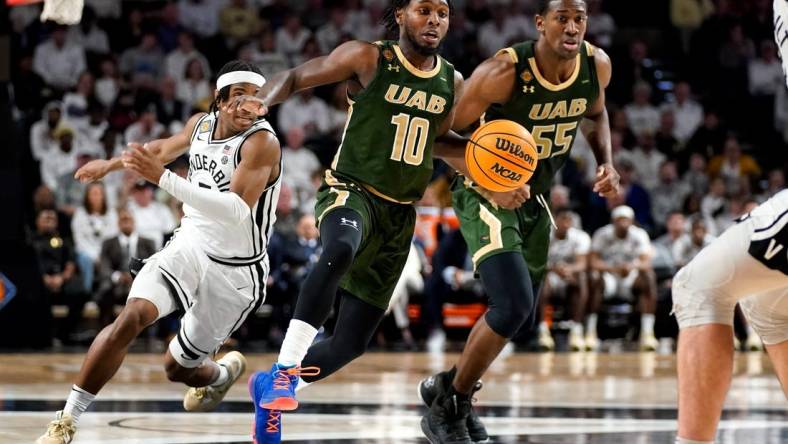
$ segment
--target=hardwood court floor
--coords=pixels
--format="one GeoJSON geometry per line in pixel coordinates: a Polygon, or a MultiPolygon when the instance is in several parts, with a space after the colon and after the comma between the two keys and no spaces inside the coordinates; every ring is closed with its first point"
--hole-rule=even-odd
{"type": "MultiPolygon", "coordinates": [[[[496,361],[484,381],[476,406],[496,442],[606,444],[672,443],[676,412],[675,356],[647,353],[595,354],[514,354],[496,361]]],[[[283,419],[285,442],[388,443],[425,443],[418,424],[425,410],[416,396],[416,385],[421,378],[452,365],[457,356],[416,353],[369,353],[333,376],[298,393],[303,407],[283,419]]],[[[183,386],[167,382],[162,369],[160,355],[132,354],[81,421],[75,444],[113,443],[249,443],[253,409],[246,392],[246,376],[234,386],[217,412],[206,414],[190,414],[182,411],[183,386]]],[[[42,433],[55,410],[60,409],[83,356],[75,354],[0,354],[0,444],[31,443],[42,433]]],[[[735,375],[721,426],[719,443],[788,443],[788,418],[785,399],[765,353],[738,354],[735,375]]],[[[251,370],[269,368],[274,355],[248,355],[251,370]]]]}

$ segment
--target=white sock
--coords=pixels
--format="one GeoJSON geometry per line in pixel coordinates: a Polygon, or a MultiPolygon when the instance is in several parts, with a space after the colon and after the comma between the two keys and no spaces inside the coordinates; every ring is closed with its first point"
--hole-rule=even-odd
{"type": "Polygon", "coordinates": [[[693,440],[677,437],[675,441],[675,444],[714,444],[714,441],[703,441],[693,440]]]}
{"type": "Polygon", "coordinates": [[[583,334],[583,327],[581,323],[579,322],[571,321],[570,331],[572,334],[582,336],[583,334]]]}
{"type": "Polygon", "coordinates": [[[747,336],[749,339],[752,335],[756,335],[756,333],[751,325],[748,324],[746,330],[747,328],[747,336]]]}
{"type": "Polygon", "coordinates": [[[75,425],[79,422],[80,415],[88,408],[95,398],[95,395],[88,392],[73,384],[72,388],[67,400],[66,405],[63,410],[64,414],[67,414],[71,416],[75,425]]]}
{"type": "Polygon", "coordinates": [[[586,334],[596,336],[597,334],[597,315],[598,314],[594,313],[588,316],[586,324],[586,334]]]}
{"type": "Polygon", "coordinates": [[[550,329],[546,321],[541,321],[539,325],[539,332],[542,333],[550,333],[550,329]]]}
{"type": "Polygon", "coordinates": [[[305,381],[300,377],[299,376],[298,383],[296,386],[296,392],[297,392],[305,388],[310,385],[312,384],[310,383],[305,381]]]}
{"type": "Polygon", "coordinates": [[[641,332],[652,335],[654,334],[654,330],[655,314],[642,314],[641,319],[641,332]]]}
{"type": "Polygon", "coordinates": [[[216,387],[226,383],[229,380],[230,376],[228,369],[223,365],[215,363],[219,369],[219,373],[217,379],[209,385],[216,387]]]}
{"type": "Polygon", "coordinates": [[[283,342],[277,362],[284,366],[291,366],[300,365],[308,350],[317,335],[318,330],[309,324],[300,320],[295,319],[291,319],[290,323],[283,342]]]}

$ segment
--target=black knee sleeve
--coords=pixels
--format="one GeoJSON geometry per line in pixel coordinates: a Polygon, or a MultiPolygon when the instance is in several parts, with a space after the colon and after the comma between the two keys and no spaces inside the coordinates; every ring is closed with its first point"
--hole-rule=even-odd
{"type": "Polygon", "coordinates": [[[326,215],[320,225],[321,240],[323,247],[323,251],[319,260],[303,283],[296,306],[293,317],[308,323],[318,329],[324,324],[332,308],[340,280],[345,273],[349,270],[362,239],[362,223],[360,215],[356,211],[345,208],[339,208],[326,215]],[[354,224],[343,223],[348,220],[358,221],[354,224]]]}
{"type": "Polygon", "coordinates": [[[525,261],[521,254],[512,252],[498,254],[485,260],[477,267],[489,302],[488,310],[485,316],[485,320],[492,330],[503,337],[510,338],[533,316],[535,305],[534,291],[529,271],[525,261]]]}

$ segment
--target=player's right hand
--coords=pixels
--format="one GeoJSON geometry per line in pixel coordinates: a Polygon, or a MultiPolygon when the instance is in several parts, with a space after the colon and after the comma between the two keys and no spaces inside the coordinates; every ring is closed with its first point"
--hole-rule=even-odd
{"type": "Polygon", "coordinates": [[[488,199],[500,207],[508,209],[517,209],[530,198],[530,185],[526,184],[521,187],[511,191],[505,192],[488,192],[488,199]]]}
{"type": "Polygon", "coordinates": [[[228,112],[233,119],[236,113],[242,110],[258,117],[262,117],[268,113],[268,108],[261,99],[255,96],[245,95],[237,97],[231,101],[224,107],[224,111],[228,112]]]}
{"type": "Polygon", "coordinates": [[[102,159],[97,159],[89,162],[77,170],[74,177],[82,183],[93,182],[102,179],[108,172],[109,161],[102,159]]]}

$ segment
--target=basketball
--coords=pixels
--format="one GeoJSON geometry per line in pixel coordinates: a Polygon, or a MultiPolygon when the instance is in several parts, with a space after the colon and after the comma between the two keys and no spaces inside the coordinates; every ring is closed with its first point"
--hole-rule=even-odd
{"type": "Polygon", "coordinates": [[[520,187],[532,177],[537,165],[537,154],[534,140],[530,132],[518,123],[508,120],[494,120],[481,125],[472,135],[466,147],[465,160],[472,180],[480,186],[491,191],[500,192],[510,191],[520,187]]]}

